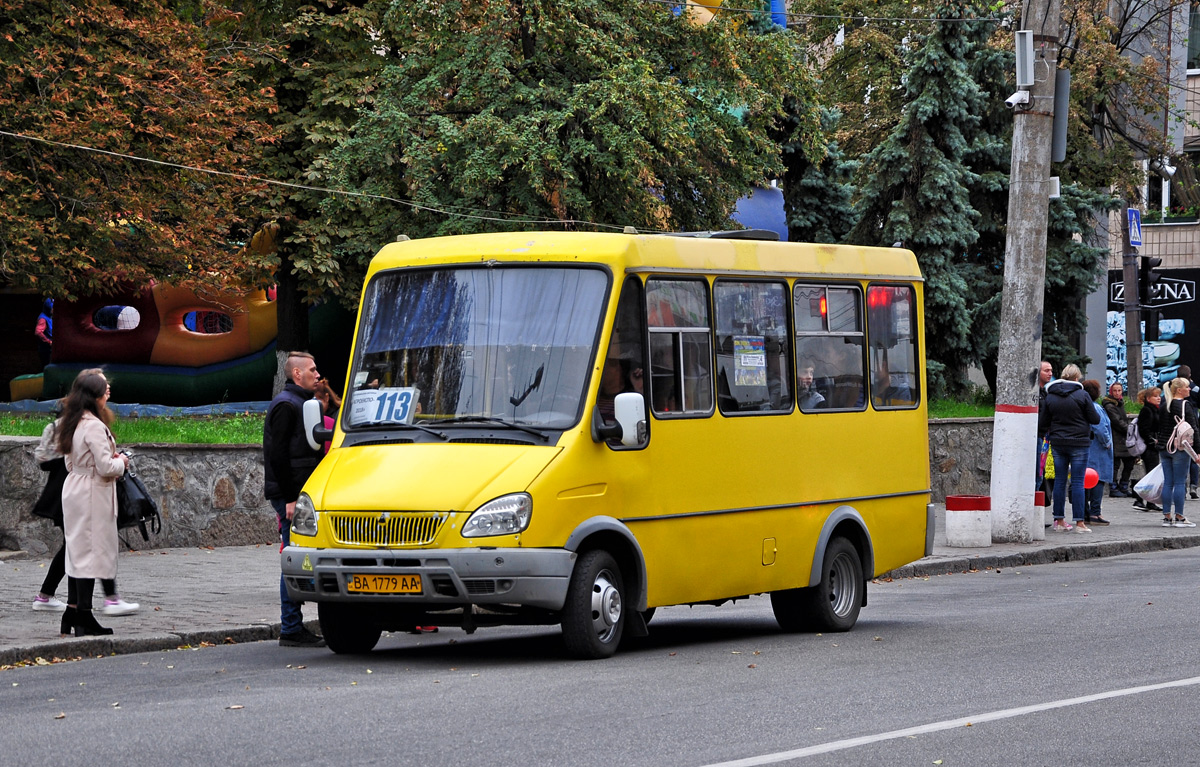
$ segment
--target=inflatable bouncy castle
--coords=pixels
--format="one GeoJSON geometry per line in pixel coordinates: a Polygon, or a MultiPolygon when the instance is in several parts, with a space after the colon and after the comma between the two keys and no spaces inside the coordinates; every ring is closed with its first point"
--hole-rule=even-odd
{"type": "Polygon", "coordinates": [[[115,401],[187,406],[201,404],[269,399],[275,370],[276,307],[266,291],[255,291],[243,296],[227,294],[204,296],[187,289],[154,283],[146,288],[115,295],[87,297],[71,302],[62,299],[55,304],[55,339],[51,363],[43,372],[42,399],[63,397],[80,370],[103,365],[111,381],[115,401]]]}

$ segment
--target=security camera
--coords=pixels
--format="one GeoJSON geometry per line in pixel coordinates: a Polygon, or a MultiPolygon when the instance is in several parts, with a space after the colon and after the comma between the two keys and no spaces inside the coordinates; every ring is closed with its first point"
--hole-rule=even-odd
{"type": "Polygon", "coordinates": [[[1016,109],[1018,105],[1028,105],[1030,102],[1030,94],[1028,90],[1018,90],[1005,101],[1006,106],[1011,109],[1016,109]]]}
{"type": "Polygon", "coordinates": [[[1149,170],[1154,173],[1165,179],[1170,179],[1175,175],[1177,168],[1171,165],[1166,158],[1154,158],[1149,163],[1149,170]]]}

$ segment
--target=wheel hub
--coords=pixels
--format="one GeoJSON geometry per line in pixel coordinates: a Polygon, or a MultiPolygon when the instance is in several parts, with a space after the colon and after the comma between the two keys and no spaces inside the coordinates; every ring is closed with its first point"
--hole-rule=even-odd
{"type": "Polygon", "coordinates": [[[591,610],[594,630],[601,641],[608,641],[615,631],[621,617],[623,606],[619,589],[615,586],[613,574],[607,570],[601,570],[597,575],[592,589],[591,610]]]}
{"type": "Polygon", "coordinates": [[[839,554],[830,565],[830,584],[829,595],[833,612],[839,616],[845,616],[850,612],[857,597],[857,585],[855,580],[854,569],[848,557],[839,554]]]}

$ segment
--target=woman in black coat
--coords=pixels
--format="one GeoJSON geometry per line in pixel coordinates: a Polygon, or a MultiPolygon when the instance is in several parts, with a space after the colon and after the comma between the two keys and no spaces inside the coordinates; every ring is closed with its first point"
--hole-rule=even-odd
{"type": "MultiPolygon", "coordinates": [[[[1162,392],[1159,387],[1141,390],[1138,394],[1138,401],[1143,406],[1137,418],[1138,431],[1146,445],[1142,458],[1146,475],[1159,465],[1159,447],[1157,437],[1159,427],[1162,392]]],[[[1146,502],[1135,493],[1134,506],[1145,511],[1162,511],[1161,507],[1152,502],[1146,502]]]]}
{"type": "Polygon", "coordinates": [[[1060,532],[1073,530],[1084,533],[1092,531],[1085,523],[1085,497],[1084,480],[1092,434],[1091,425],[1100,423],[1100,413],[1092,400],[1080,383],[1081,372],[1078,366],[1071,364],[1064,367],[1060,379],[1046,386],[1047,396],[1045,406],[1039,414],[1039,430],[1045,430],[1054,460],[1055,479],[1053,493],[1053,529],[1060,532]],[[1065,522],[1065,505],[1068,483],[1074,526],[1065,522]]]}
{"type": "Polygon", "coordinates": [[[1122,384],[1115,382],[1109,388],[1108,396],[1102,399],[1102,403],[1110,422],[1112,430],[1114,461],[1113,481],[1109,487],[1110,497],[1117,498],[1130,496],[1129,481],[1137,459],[1126,446],[1126,440],[1131,423],[1129,415],[1125,410],[1122,384]]]}

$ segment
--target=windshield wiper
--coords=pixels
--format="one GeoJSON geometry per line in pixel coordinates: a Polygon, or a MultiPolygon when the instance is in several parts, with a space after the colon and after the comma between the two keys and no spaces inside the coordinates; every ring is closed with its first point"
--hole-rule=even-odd
{"type": "Polygon", "coordinates": [[[493,416],[474,415],[476,416],[462,416],[446,419],[440,419],[438,423],[485,423],[523,431],[538,437],[547,442],[550,437],[542,430],[515,421],[493,416]]]}
{"type": "Polygon", "coordinates": [[[431,428],[417,423],[377,423],[373,424],[367,423],[356,428],[365,429],[417,429],[438,437],[445,441],[449,440],[449,436],[443,432],[431,428]]]}

